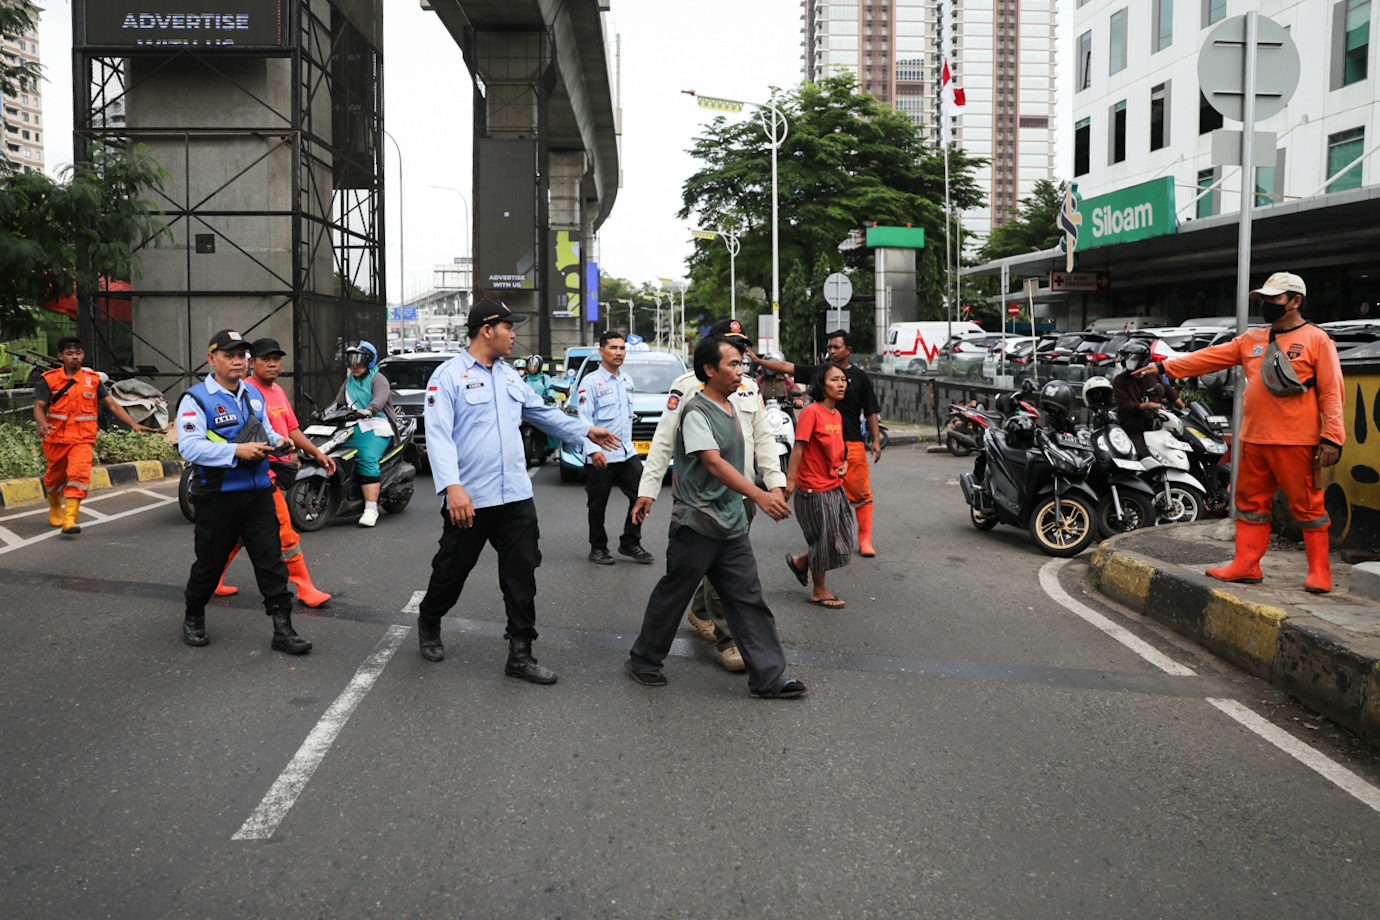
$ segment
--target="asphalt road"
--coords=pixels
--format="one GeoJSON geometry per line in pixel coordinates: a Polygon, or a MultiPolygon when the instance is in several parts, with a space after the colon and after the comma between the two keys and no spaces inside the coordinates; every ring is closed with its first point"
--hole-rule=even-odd
{"type": "MultiPolygon", "coordinates": [[[[428,494],[368,532],[344,523],[304,538],[316,584],[337,596],[326,611],[294,615],[315,651],[297,659],[273,652],[247,561],[236,560],[229,579],[245,591],[208,612],[209,647],[194,650],[180,643],[181,591],[191,559],[191,528],[178,514],[173,483],[100,497],[80,538],[49,538],[43,511],[0,518],[0,918],[680,917],[811,918],[842,917],[1374,917],[1380,900],[1380,812],[1362,799],[1380,783],[1380,763],[1350,738],[1263,685],[1087,591],[1082,561],[1053,565],[1011,528],[981,535],[969,525],[955,480],[968,461],[897,447],[874,469],[879,555],[832,574],[829,585],[849,603],[841,612],[811,607],[780,558],[804,545],[797,524],[759,519],[752,530],[765,588],[794,667],[813,690],[803,701],[755,701],[687,626],[667,663],[668,688],[653,691],[630,682],[620,668],[660,567],[585,562],[584,492],[545,468],[535,474],[544,560],[539,572],[539,658],[561,674],[556,687],[536,687],[503,676],[502,603],[489,553],[445,626],[446,662],[421,660],[408,604],[425,585],[440,519],[428,494]],[[1350,793],[1232,717],[1238,704],[1286,730],[1360,782],[1350,793]],[[1095,625],[1098,613],[1177,665],[1170,674],[1095,625]]],[[[670,495],[655,507],[644,543],[661,559],[670,495]]]]}

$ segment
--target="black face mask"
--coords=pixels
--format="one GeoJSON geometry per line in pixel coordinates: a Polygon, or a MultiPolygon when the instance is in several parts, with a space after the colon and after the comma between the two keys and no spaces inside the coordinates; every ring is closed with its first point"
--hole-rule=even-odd
{"type": "Polygon", "coordinates": [[[1280,319],[1289,309],[1290,300],[1282,304],[1279,304],[1268,301],[1261,301],[1261,315],[1265,322],[1272,324],[1280,319]]]}

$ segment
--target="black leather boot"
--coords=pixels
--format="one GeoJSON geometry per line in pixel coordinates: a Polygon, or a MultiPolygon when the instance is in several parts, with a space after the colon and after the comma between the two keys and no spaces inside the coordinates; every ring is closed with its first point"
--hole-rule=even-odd
{"type": "Polygon", "coordinates": [[[205,620],[204,615],[198,616],[186,615],[182,627],[182,637],[185,644],[195,647],[205,646],[210,643],[205,630],[205,620]]]}
{"type": "Polygon", "coordinates": [[[441,639],[440,623],[428,624],[419,614],[417,622],[418,635],[421,655],[426,661],[439,662],[444,659],[444,649],[441,639]]]}
{"type": "Polygon", "coordinates": [[[273,624],[274,631],[272,641],[272,649],[295,655],[306,653],[312,649],[312,643],[299,636],[293,627],[289,610],[280,610],[270,614],[273,624]]]}
{"type": "Polygon", "coordinates": [[[532,655],[532,641],[525,639],[509,639],[510,650],[505,669],[505,674],[539,684],[554,684],[557,680],[557,675],[551,670],[541,666],[532,655]]]}

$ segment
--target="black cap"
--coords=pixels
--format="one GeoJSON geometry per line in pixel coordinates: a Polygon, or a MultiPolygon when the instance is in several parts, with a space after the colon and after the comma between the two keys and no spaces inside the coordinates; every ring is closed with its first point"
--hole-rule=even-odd
{"type": "Polygon", "coordinates": [[[225,329],[214,334],[208,344],[208,353],[236,348],[248,348],[249,344],[237,330],[225,329]]]}
{"type": "Polygon", "coordinates": [[[729,319],[718,322],[709,328],[709,335],[715,335],[741,338],[745,340],[748,338],[740,321],[736,319],[729,319]]]}
{"type": "Polygon", "coordinates": [[[495,324],[506,321],[516,325],[528,319],[525,314],[514,313],[501,301],[490,299],[479,302],[470,308],[467,325],[469,335],[474,336],[482,326],[495,324]]]}
{"type": "Polygon", "coordinates": [[[253,342],[250,346],[250,354],[254,357],[267,357],[272,354],[287,355],[286,351],[280,346],[276,339],[269,337],[264,337],[253,342]]]}

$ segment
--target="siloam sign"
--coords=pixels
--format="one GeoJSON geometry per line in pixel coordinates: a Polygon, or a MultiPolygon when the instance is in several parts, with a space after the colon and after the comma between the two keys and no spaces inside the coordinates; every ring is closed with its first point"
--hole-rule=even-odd
{"type": "Polygon", "coordinates": [[[1177,230],[1173,177],[1166,176],[1100,196],[1079,201],[1077,210],[1083,216],[1077,249],[1081,251],[1102,246],[1139,240],[1173,233],[1177,230]]]}
{"type": "Polygon", "coordinates": [[[85,44],[93,46],[116,46],[155,49],[161,47],[193,47],[198,49],[277,48],[284,46],[286,0],[233,0],[200,4],[179,0],[87,0],[84,4],[85,44]]]}

